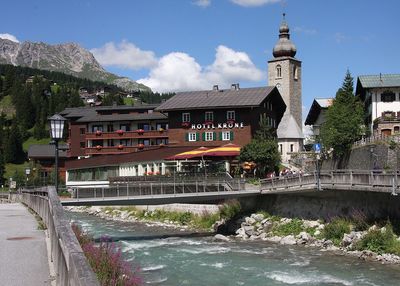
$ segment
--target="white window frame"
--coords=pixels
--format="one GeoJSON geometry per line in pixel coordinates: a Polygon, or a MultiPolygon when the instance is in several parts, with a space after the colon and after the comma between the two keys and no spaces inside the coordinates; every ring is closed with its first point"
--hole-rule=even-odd
{"type": "Polygon", "coordinates": [[[182,113],[182,122],[190,122],[190,113],[182,113]]]}
{"type": "Polygon", "coordinates": [[[235,111],[233,110],[228,110],[227,113],[227,120],[235,120],[235,111]]]}
{"type": "Polygon", "coordinates": [[[192,133],[188,133],[188,140],[189,142],[193,142],[197,141],[197,137],[195,132],[190,132],[192,133]]]}
{"type": "Polygon", "coordinates": [[[205,114],[205,121],[214,121],[214,115],[213,111],[206,111],[205,114]],[[211,118],[208,118],[209,117],[211,118]]]}
{"type": "Polygon", "coordinates": [[[232,131],[222,131],[222,141],[230,141],[231,139],[231,134],[230,132],[232,131]]]}
{"type": "Polygon", "coordinates": [[[205,132],[204,139],[205,137],[205,141],[214,141],[214,132],[205,132]]]}

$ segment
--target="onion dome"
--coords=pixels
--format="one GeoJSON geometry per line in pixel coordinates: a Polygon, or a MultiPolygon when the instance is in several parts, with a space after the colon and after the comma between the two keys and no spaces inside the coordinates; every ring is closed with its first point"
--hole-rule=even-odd
{"type": "Polygon", "coordinates": [[[283,15],[283,19],[279,29],[279,39],[275,46],[273,50],[273,55],[275,58],[280,57],[294,57],[296,54],[296,50],[297,52],[295,45],[290,41],[289,27],[285,19],[285,12],[283,15]]]}

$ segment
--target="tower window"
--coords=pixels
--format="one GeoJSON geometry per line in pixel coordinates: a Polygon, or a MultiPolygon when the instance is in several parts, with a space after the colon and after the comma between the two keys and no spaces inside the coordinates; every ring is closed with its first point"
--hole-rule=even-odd
{"type": "Polygon", "coordinates": [[[276,76],[277,78],[281,78],[282,76],[281,65],[277,65],[276,68],[276,76]]]}
{"type": "Polygon", "coordinates": [[[293,76],[296,81],[298,78],[298,70],[297,66],[294,66],[293,72],[293,76]]]}

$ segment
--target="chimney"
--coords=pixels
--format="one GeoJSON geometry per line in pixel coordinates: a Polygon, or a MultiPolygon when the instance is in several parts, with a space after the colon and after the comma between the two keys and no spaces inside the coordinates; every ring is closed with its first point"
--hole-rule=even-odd
{"type": "Polygon", "coordinates": [[[213,87],[213,91],[218,91],[219,89],[218,85],[214,85],[213,87]]]}
{"type": "Polygon", "coordinates": [[[232,84],[231,86],[231,90],[239,90],[240,88],[239,87],[239,83],[235,83],[237,84],[232,84]]]}

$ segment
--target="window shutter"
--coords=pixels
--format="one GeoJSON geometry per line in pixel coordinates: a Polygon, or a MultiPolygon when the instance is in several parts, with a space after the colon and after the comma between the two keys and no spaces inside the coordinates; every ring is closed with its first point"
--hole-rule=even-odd
{"type": "Polygon", "coordinates": [[[205,132],[203,132],[202,135],[202,141],[205,141],[205,132]]]}
{"type": "Polygon", "coordinates": [[[230,140],[233,141],[234,139],[234,132],[232,131],[230,131],[230,140]]]}
{"type": "Polygon", "coordinates": [[[189,141],[189,134],[187,133],[185,133],[185,140],[186,142],[189,141]]]}
{"type": "Polygon", "coordinates": [[[222,141],[223,137],[223,132],[219,132],[219,140],[222,141]]]}
{"type": "Polygon", "coordinates": [[[213,132],[213,141],[216,141],[217,140],[216,133],[217,132],[213,132]]]}
{"type": "Polygon", "coordinates": [[[200,135],[197,131],[196,136],[196,141],[199,141],[200,139],[200,135]]]}

